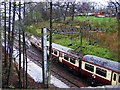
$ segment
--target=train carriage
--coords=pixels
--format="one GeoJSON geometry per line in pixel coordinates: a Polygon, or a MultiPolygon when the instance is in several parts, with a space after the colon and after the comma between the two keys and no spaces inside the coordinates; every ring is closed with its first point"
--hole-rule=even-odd
{"type": "Polygon", "coordinates": [[[120,63],[113,61],[102,58],[96,56],[90,55],[85,55],[83,58],[82,62],[82,66],[81,73],[88,76],[93,78],[98,81],[104,84],[113,85],[120,85],[120,63]]]}
{"type": "MultiPolygon", "coordinates": [[[[120,85],[120,63],[113,61],[102,58],[92,55],[87,55],[83,54],[82,56],[82,54],[79,56],[70,52],[70,51],[75,50],[58,44],[52,43],[52,57],[53,57],[59,62],[60,62],[68,67],[75,73],[81,72],[80,73],[89,77],[91,77],[95,80],[104,84],[113,85],[120,85]]],[[[30,41],[32,45],[33,45],[39,49],[40,50],[42,50],[41,39],[39,38],[40,39],[33,37],[32,37],[30,41]]],[[[49,56],[49,41],[47,41],[47,53],[49,56]]]]}
{"type": "Polygon", "coordinates": [[[70,69],[75,70],[78,72],[80,69],[79,68],[81,64],[80,63],[80,57],[76,55],[70,53],[69,50],[73,50],[72,49],[58,44],[52,43],[52,57],[53,57],[57,58],[55,59],[69,67],[70,69]]]}

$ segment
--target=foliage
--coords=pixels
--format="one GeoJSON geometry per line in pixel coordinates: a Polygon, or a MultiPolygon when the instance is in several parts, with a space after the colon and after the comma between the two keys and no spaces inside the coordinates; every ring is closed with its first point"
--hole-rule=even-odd
{"type": "Polygon", "coordinates": [[[40,28],[49,28],[49,21],[45,21],[35,24],[35,26],[37,29],[40,28]]]}
{"type": "Polygon", "coordinates": [[[43,19],[41,13],[39,13],[36,9],[34,12],[34,18],[35,22],[39,22],[43,21],[43,19]]]}
{"type": "MultiPolygon", "coordinates": [[[[48,22],[42,22],[41,24],[37,24],[28,26],[25,26],[26,33],[27,32],[28,32],[33,35],[40,37],[41,35],[41,29],[45,27],[49,27],[48,22]],[[39,28],[40,27],[42,28],[39,28]]],[[[49,33],[50,32],[46,33],[49,34],[49,33]]]]}
{"type": "Polygon", "coordinates": [[[31,26],[26,26],[25,29],[27,32],[31,33],[36,36],[37,35],[36,28],[34,25],[29,25],[31,26]]]}
{"type": "Polygon", "coordinates": [[[12,88],[16,88],[14,86],[10,85],[9,88],[14,89],[12,88]]]}
{"type": "Polygon", "coordinates": [[[25,16],[25,25],[31,25],[35,23],[42,22],[43,20],[41,13],[36,10],[32,11],[28,13],[30,14],[27,14],[26,18],[25,16]],[[28,22],[29,22],[29,23],[28,24],[28,22]]]}

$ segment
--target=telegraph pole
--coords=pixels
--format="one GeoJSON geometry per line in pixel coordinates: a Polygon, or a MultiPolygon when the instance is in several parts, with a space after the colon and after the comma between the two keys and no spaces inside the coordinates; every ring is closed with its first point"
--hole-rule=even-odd
{"type": "Polygon", "coordinates": [[[81,41],[80,39],[81,43],[81,52],[82,50],[82,30],[80,31],[81,41]]]}

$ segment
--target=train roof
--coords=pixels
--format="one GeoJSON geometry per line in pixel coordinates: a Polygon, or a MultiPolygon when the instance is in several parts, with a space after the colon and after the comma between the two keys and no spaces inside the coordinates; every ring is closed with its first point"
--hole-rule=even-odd
{"type": "Polygon", "coordinates": [[[41,43],[41,38],[37,37],[36,37],[32,35],[31,38],[32,39],[36,40],[37,42],[41,43]]]}
{"type": "MultiPolygon", "coordinates": [[[[54,43],[52,43],[52,47],[67,54],[71,55],[78,58],[82,58],[81,57],[76,55],[69,52],[71,50],[75,50],[70,48],[54,43]]],[[[49,46],[49,41],[47,41],[47,46],[49,46]]]]}
{"type": "Polygon", "coordinates": [[[97,64],[104,67],[114,70],[120,72],[120,63],[115,61],[113,61],[99,57],[92,55],[85,55],[83,58],[83,60],[96,64],[97,64]]]}

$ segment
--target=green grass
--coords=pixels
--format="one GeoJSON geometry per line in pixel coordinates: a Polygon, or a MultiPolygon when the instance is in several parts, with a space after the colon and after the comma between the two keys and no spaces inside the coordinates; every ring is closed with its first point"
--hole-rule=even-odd
{"type": "MultiPolygon", "coordinates": [[[[99,22],[104,21],[110,22],[109,21],[110,18],[111,20],[111,22],[115,22],[117,20],[114,18],[110,17],[106,17],[100,18],[92,16],[88,16],[87,19],[88,20],[94,20],[92,21],[97,20],[99,20],[99,22]]],[[[86,20],[86,16],[78,16],[74,17],[74,20],[85,21],[86,20]]],[[[71,17],[66,17],[66,21],[71,19],[71,17]]]]}
{"type": "MultiPolygon", "coordinates": [[[[104,28],[108,33],[112,33],[118,31],[118,27],[117,20],[115,18],[111,17],[106,17],[100,18],[92,16],[88,16],[87,19],[88,20],[89,20],[88,24],[89,23],[91,27],[97,27],[104,28]]],[[[86,21],[86,16],[78,16],[74,17],[74,20],[77,21],[86,21]]],[[[72,20],[71,19],[71,17],[66,17],[66,21],[72,20]]]]}
{"type": "MultiPolygon", "coordinates": [[[[98,45],[94,46],[92,45],[88,45],[88,42],[84,40],[82,42],[83,44],[81,45],[87,48],[82,48],[82,52],[84,52],[86,54],[93,55],[108,59],[115,61],[118,61],[118,59],[114,57],[113,56],[111,52],[110,54],[110,51],[106,48],[104,48],[98,45]]],[[[77,47],[76,45],[80,45],[80,38],[74,38],[73,46],[69,46],[67,45],[72,43],[70,38],[72,37],[60,35],[58,34],[54,34],[53,37],[53,42],[67,47],[74,49],[78,48],[77,47]]],[[[76,50],[80,51],[80,47],[79,49],[76,50]]]]}

